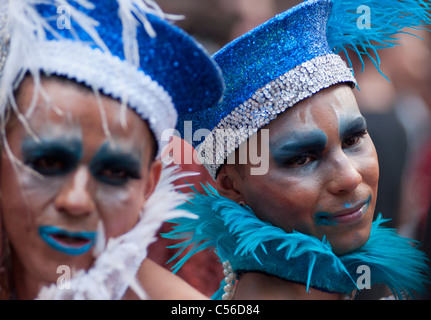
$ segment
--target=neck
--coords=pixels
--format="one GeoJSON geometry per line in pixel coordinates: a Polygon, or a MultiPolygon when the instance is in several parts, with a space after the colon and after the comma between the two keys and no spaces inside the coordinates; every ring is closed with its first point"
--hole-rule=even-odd
{"type": "Polygon", "coordinates": [[[249,272],[242,275],[238,281],[233,299],[238,300],[246,300],[250,299],[265,300],[346,300],[346,295],[341,293],[330,293],[321,291],[311,287],[307,293],[305,285],[284,280],[275,276],[254,272],[249,272]]]}

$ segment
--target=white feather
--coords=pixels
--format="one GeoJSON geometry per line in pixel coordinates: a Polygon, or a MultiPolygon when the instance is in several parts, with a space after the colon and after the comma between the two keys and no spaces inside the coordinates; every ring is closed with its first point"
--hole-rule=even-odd
{"type": "Polygon", "coordinates": [[[141,23],[150,37],[156,37],[156,33],[147,18],[145,14],[154,14],[162,19],[177,20],[182,19],[184,16],[176,15],[166,15],[157,4],[157,3],[151,0],[117,0],[119,7],[119,15],[122,22],[123,30],[122,38],[123,40],[124,52],[126,60],[133,65],[139,65],[139,54],[137,36],[137,28],[141,23]]]}
{"type": "MultiPolygon", "coordinates": [[[[8,107],[10,107],[27,130],[32,135],[34,139],[37,139],[28,126],[26,119],[20,112],[15,102],[14,92],[21,81],[26,74],[30,73],[34,80],[34,89],[32,102],[29,107],[28,114],[32,113],[41,89],[38,60],[39,53],[35,44],[46,41],[47,32],[58,38],[62,37],[49,24],[48,18],[42,17],[36,9],[36,5],[41,4],[50,5],[55,7],[64,6],[68,7],[75,23],[87,33],[97,46],[109,53],[109,49],[105,44],[98,34],[96,28],[99,23],[75,7],[65,0],[15,0],[7,2],[7,8],[6,21],[1,27],[0,34],[0,38],[2,49],[6,46],[8,54],[2,72],[0,83],[0,121],[5,124],[8,107]],[[22,68],[22,61],[32,62],[25,64],[29,67],[22,68]]],[[[86,8],[92,8],[93,4],[86,0],[74,0],[74,2],[86,8]]],[[[71,32],[77,34],[72,27],[71,32]]]]}

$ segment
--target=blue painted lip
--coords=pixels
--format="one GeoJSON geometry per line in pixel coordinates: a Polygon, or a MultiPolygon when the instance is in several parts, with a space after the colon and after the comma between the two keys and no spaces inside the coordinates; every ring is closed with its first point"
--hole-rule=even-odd
{"type": "Polygon", "coordinates": [[[74,232],[53,226],[40,226],[38,230],[41,237],[48,245],[54,249],[66,254],[71,255],[78,255],[83,254],[90,250],[93,245],[94,245],[97,233],[92,231],[84,231],[74,232]],[[61,237],[66,237],[73,241],[74,238],[77,243],[73,243],[71,244],[61,240],[61,237]]]}
{"type": "MultiPolygon", "coordinates": [[[[315,220],[317,225],[327,225],[325,226],[333,225],[337,225],[337,221],[335,220],[330,219],[330,218],[333,214],[326,212],[317,212],[315,215],[315,220]]],[[[361,208],[365,206],[367,207],[363,210],[367,211],[371,201],[371,195],[361,204],[361,208]]],[[[346,203],[345,202],[344,207],[349,208],[353,207],[353,204],[346,203]]]]}

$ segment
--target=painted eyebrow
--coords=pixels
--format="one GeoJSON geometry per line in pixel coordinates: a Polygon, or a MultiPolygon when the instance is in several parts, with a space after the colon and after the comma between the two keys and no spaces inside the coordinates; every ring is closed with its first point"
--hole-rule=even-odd
{"type": "Polygon", "coordinates": [[[109,142],[105,142],[100,148],[92,159],[90,165],[94,170],[101,164],[108,164],[118,166],[124,166],[129,167],[133,169],[140,169],[141,165],[141,161],[137,155],[131,151],[126,151],[122,149],[118,148],[111,148],[109,142]]]}
{"type": "Polygon", "coordinates": [[[288,134],[285,139],[279,139],[280,141],[270,145],[270,150],[276,162],[280,164],[285,162],[287,158],[288,159],[308,152],[322,152],[325,148],[327,144],[327,137],[325,133],[321,130],[315,130],[304,132],[297,132],[288,134]]]}
{"type": "Polygon", "coordinates": [[[29,137],[24,139],[21,145],[21,150],[23,154],[25,160],[30,161],[42,156],[49,154],[55,154],[62,153],[67,155],[77,160],[81,159],[82,153],[82,145],[80,139],[74,138],[43,138],[39,143],[32,138],[29,137]]]}
{"type": "Polygon", "coordinates": [[[339,134],[341,141],[343,141],[353,135],[367,130],[367,126],[366,119],[362,116],[360,116],[353,119],[341,118],[339,122],[339,134]]]}

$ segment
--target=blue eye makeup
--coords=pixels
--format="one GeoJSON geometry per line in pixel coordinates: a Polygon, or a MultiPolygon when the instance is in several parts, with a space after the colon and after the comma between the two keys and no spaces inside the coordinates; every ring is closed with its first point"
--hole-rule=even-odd
{"type": "Polygon", "coordinates": [[[119,186],[126,184],[131,179],[141,179],[141,160],[134,154],[118,149],[110,148],[109,143],[105,143],[100,149],[91,161],[90,166],[90,170],[93,176],[98,180],[104,183],[112,185],[119,186]]]}
{"type": "Polygon", "coordinates": [[[367,133],[367,126],[366,121],[364,117],[361,116],[353,119],[348,119],[342,118],[339,122],[339,133],[340,139],[343,143],[343,147],[350,147],[354,146],[357,141],[357,139],[363,136],[367,133]]]}
{"type": "Polygon", "coordinates": [[[290,134],[284,139],[280,139],[282,142],[270,145],[271,153],[276,163],[281,166],[286,165],[291,165],[297,163],[299,166],[307,164],[307,159],[319,156],[325,149],[327,142],[327,136],[322,130],[315,130],[310,132],[298,133],[300,132],[290,134]]]}
{"type": "Polygon", "coordinates": [[[25,138],[22,143],[21,148],[23,156],[23,162],[30,167],[45,176],[53,176],[67,174],[75,168],[82,155],[82,147],[80,139],[64,139],[60,138],[56,139],[43,139],[39,142],[34,141],[32,138],[25,138]]]}

